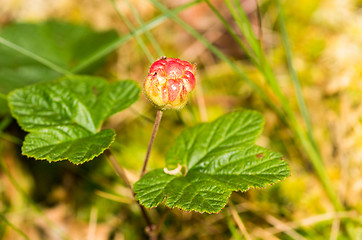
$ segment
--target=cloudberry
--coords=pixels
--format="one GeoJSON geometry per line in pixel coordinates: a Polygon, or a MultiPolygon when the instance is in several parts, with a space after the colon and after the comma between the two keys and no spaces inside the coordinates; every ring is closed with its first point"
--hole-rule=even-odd
{"type": "Polygon", "coordinates": [[[180,109],[187,103],[188,93],[194,89],[195,85],[195,66],[186,61],[175,58],[170,58],[162,57],[151,65],[147,76],[144,82],[144,92],[147,98],[157,107],[163,110],[168,109],[180,109]]]}

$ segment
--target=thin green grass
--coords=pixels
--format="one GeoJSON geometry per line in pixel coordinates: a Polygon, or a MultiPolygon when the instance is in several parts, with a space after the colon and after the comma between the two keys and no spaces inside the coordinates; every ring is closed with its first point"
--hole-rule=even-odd
{"type": "Polygon", "coordinates": [[[232,239],[238,240],[242,240],[241,234],[239,233],[237,228],[236,227],[234,222],[229,213],[230,212],[224,211],[223,214],[225,218],[227,225],[232,237],[232,239]]]}
{"type": "Polygon", "coordinates": [[[21,145],[22,141],[21,139],[9,134],[2,132],[0,132],[0,138],[8,141],[13,143],[17,145],[21,145]]]}
{"type": "Polygon", "coordinates": [[[26,49],[16,44],[15,44],[0,36],[0,43],[24,55],[39,62],[53,70],[57,72],[66,76],[72,75],[72,73],[58,65],[42,57],[37,54],[26,49]]]}
{"type": "Polygon", "coordinates": [[[1,138],[8,141],[13,143],[17,145],[21,145],[22,142],[21,139],[15,136],[5,133],[4,130],[10,125],[13,120],[12,116],[11,115],[8,115],[4,116],[0,123],[0,138],[1,138]]]}
{"type": "Polygon", "coordinates": [[[240,0],[236,0],[232,1],[235,3],[230,2],[230,0],[226,0],[225,2],[236,23],[243,35],[246,41],[249,45],[256,57],[256,58],[260,58],[260,51],[259,42],[256,37],[251,26],[246,14],[243,10],[241,6],[240,0]]]}
{"type": "Polygon", "coordinates": [[[281,5],[280,0],[278,0],[277,4],[279,20],[279,25],[287,59],[287,62],[291,76],[292,81],[294,86],[299,107],[301,114],[307,129],[307,135],[302,128],[301,123],[297,122],[296,117],[292,118],[295,131],[305,149],[306,149],[312,163],[319,179],[330,200],[334,206],[335,209],[343,212],[344,208],[339,199],[332,185],[328,176],[316,143],[313,133],[312,125],[309,116],[302,92],[301,85],[293,65],[292,58],[292,53],[289,41],[289,38],[286,30],[284,16],[281,5]]]}
{"type": "MultiPolygon", "coordinates": [[[[81,62],[70,71],[40,56],[35,53],[28,50],[16,44],[15,44],[0,36],[0,43],[16,51],[21,53],[26,56],[39,62],[53,70],[63,75],[68,76],[75,74],[80,72],[95,62],[104,57],[115,50],[120,46],[129,40],[133,37],[138,36],[158,26],[166,20],[168,19],[166,15],[161,15],[152,19],[152,20],[136,29],[132,32],[117,39],[101,49],[95,52],[89,57],[81,62]]],[[[172,10],[174,13],[178,13],[184,10],[201,2],[203,0],[195,0],[172,10]]],[[[1,98],[5,98],[2,93],[0,96],[1,98]]],[[[159,51],[158,54],[163,52],[159,51]]]]}
{"type": "Polygon", "coordinates": [[[326,172],[322,159],[313,142],[309,137],[302,124],[298,119],[291,107],[288,100],[281,90],[280,86],[274,73],[263,51],[260,51],[261,47],[246,16],[246,15],[238,1],[235,1],[233,6],[229,0],[227,3],[234,19],[237,23],[244,37],[249,44],[250,48],[253,52],[252,54],[258,57],[261,64],[259,69],[263,75],[266,82],[278,99],[281,106],[281,108],[276,104],[272,100],[263,90],[246,75],[242,69],[233,62],[230,58],[225,55],[192,27],[179,18],[175,12],[170,10],[156,0],[148,0],[163,13],[182,27],[194,37],[206,46],[209,50],[226,63],[247,83],[251,86],[254,90],[287,124],[293,132],[305,151],[308,155],[310,160],[313,165],[319,179],[330,200],[333,204],[336,210],[342,210],[344,209],[339,200],[326,172]]]}
{"type": "MultiPolygon", "coordinates": [[[[162,49],[152,34],[148,29],[146,32],[145,30],[145,35],[148,39],[157,53],[158,57],[164,56],[165,55],[162,49]]],[[[144,27],[145,24],[142,18],[135,7],[133,5],[129,0],[126,0],[126,2],[132,12],[133,16],[134,16],[138,23],[141,27],[144,27]]]]}
{"type": "Polygon", "coordinates": [[[286,56],[287,63],[292,81],[295,89],[298,105],[303,119],[306,125],[307,130],[309,138],[312,142],[317,151],[319,151],[317,146],[313,132],[312,124],[309,115],[304,99],[302,91],[302,87],[300,83],[299,79],[294,67],[293,60],[293,56],[291,48],[288,34],[286,28],[285,22],[285,18],[280,1],[280,0],[277,1],[277,6],[279,18],[278,17],[279,23],[280,31],[286,56]]]}
{"type": "Polygon", "coordinates": [[[12,119],[11,115],[7,115],[1,120],[0,125],[0,133],[3,133],[4,129],[5,129],[11,124],[13,117],[12,119]]]}
{"type": "MultiPolygon", "coordinates": [[[[144,53],[150,62],[154,62],[154,58],[148,48],[140,35],[138,35],[134,34],[135,30],[136,30],[130,20],[122,14],[122,13],[117,7],[114,0],[110,0],[111,3],[113,7],[116,11],[118,15],[122,20],[130,31],[130,33],[136,40],[144,53]]],[[[148,30],[145,31],[148,32],[148,30]]]]}
{"type": "MultiPolygon", "coordinates": [[[[2,158],[0,153],[0,164],[0,168],[5,175],[10,181],[16,190],[19,192],[26,203],[28,203],[31,208],[42,217],[54,232],[61,238],[66,240],[70,239],[63,230],[62,230],[46,216],[42,210],[31,198],[23,189],[11,173],[2,158]]],[[[3,148],[0,144],[0,152],[1,154],[2,153],[3,148]]]]}
{"type": "Polygon", "coordinates": [[[3,214],[0,214],[0,220],[15,231],[17,233],[25,239],[28,240],[30,240],[30,238],[22,231],[9,221],[7,219],[3,214]]]}
{"type": "MultiPolygon", "coordinates": [[[[234,39],[262,74],[268,87],[277,98],[279,102],[274,102],[272,98],[265,89],[250,79],[243,69],[230,58],[223,53],[197,31],[178,17],[178,13],[201,2],[201,0],[191,2],[180,7],[170,10],[156,0],[148,0],[162,12],[160,16],[153,18],[150,22],[144,23],[138,12],[130,2],[126,0],[139,25],[137,28],[132,25],[130,21],[126,18],[118,11],[120,16],[129,28],[131,32],[123,36],[96,52],[90,57],[86,59],[69,72],[61,67],[39,56],[35,53],[29,51],[0,37],[0,43],[25,55],[64,75],[69,75],[79,72],[133,38],[137,40],[148,59],[152,62],[154,58],[144,42],[140,36],[141,34],[145,34],[158,55],[164,55],[163,51],[153,36],[150,30],[160,25],[168,19],[172,19],[198,40],[205,45],[205,47],[230,66],[240,78],[250,85],[254,90],[279,116],[290,128],[298,140],[301,145],[301,150],[306,152],[326,193],[337,211],[345,209],[340,202],[334,189],[329,179],[315,140],[312,126],[302,92],[302,88],[296,72],[293,65],[293,58],[288,35],[285,25],[285,19],[282,6],[279,0],[277,2],[278,17],[280,31],[285,51],[287,63],[296,94],[299,110],[303,121],[298,120],[298,113],[294,112],[280,86],[276,76],[268,60],[263,51],[262,44],[255,35],[251,25],[239,1],[235,0],[226,0],[226,3],[239,29],[246,41],[248,45],[243,43],[235,30],[233,30],[217,9],[207,0],[205,0],[208,5],[234,39]]],[[[6,99],[6,95],[0,93],[0,98],[6,99]]],[[[109,0],[111,1],[114,6],[114,0],[109,0]]]]}
{"type": "Polygon", "coordinates": [[[209,0],[205,0],[205,1],[209,7],[219,19],[222,23],[223,25],[233,38],[236,42],[242,49],[245,54],[250,58],[255,65],[258,65],[256,58],[245,45],[241,40],[241,39],[233,29],[227,21],[215,7],[211,4],[209,0]]]}
{"type": "Polygon", "coordinates": [[[176,12],[170,10],[162,5],[162,4],[155,0],[148,0],[165,15],[172,19],[203,44],[213,53],[222,60],[226,63],[246,82],[254,89],[269,106],[277,112],[281,112],[280,111],[267,95],[265,91],[251,80],[240,67],[239,67],[229,58],[224,54],[204,37],[198,32],[193,28],[177,16],[176,12]]]}
{"type": "MultiPolygon", "coordinates": [[[[154,18],[144,25],[134,30],[134,32],[123,36],[116,40],[112,42],[107,46],[95,52],[91,56],[80,63],[74,68],[72,70],[73,74],[79,72],[86,68],[93,63],[107,55],[132,38],[133,36],[142,34],[158,26],[169,18],[164,14],[161,15],[154,18]]],[[[174,13],[178,13],[184,10],[201,2],[203,0],[196,0],[176,8],[171,11],[174,13]]]]}

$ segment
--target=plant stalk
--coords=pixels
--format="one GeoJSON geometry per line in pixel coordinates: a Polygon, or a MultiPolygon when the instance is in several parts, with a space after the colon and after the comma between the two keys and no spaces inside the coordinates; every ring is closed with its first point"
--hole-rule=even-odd
{"type": "Polygon", "coordinates": [[[229,202],[229,210],[231,215],[233,219],[237,225],[240,231],[246,240],[250,240],[252,239],[248,233],[244,224],[241,218],[235,208],[234,204],[230,201],[229,202]]]}
{"type": "MultiPolygon", "coordinates": [[[[132,186],[129,181],[126,174],[125,173],[123,168],[118,163],[115,156],[114,155],[109,149],[106,149],[106,154],[114,169],[118,175],[122,178],[126,185],[130,190],[134,198],[135,198],[135,194],[133,190],[132,186]]],[[[157,239],[157,235],[153,234],[155,227],[147,213],[145,208],[137,201],[137,204],[140,208],[143,217],[147,225],[146,230],[147,233],[152,240],[157,239]]]]}
{"type": "MultiPolygon", "coordinates": [[[[227,63],[242,79],[246,81],[281,118],[291,129],[300,141],[304,149],[307,153],[316,171],[318,177],[331,202],[336,210],[342,210],[344,208],[337,196],[330,181],[322,161],[320,154],[313,144],[313,140],[309,138],[308,134],[305,134],[301,123],[297,119],[289,104],[288,100],[282,92],[274,74],[263,52],[259,52],[259,49],[254,47],[253,49],[263,64],[260,69],[265,78],[267,83],[274,93],[282,105],[282,109],[279,108],[258,85],[249,79],[241,68],[235,65],[235,63],[195,30],[178,17],[175,13],[166,8],[161,4],[154,0],[148,0],[155,6],[165,15],[177,23],[202,43],[219,58],[227,63]]],[[[245,14],[241,13],[243,19],[238,19],[239,24],[248,36],[249,41],[256,41],[252,31],[248,27],[250,28],[250,24],[242,25],[243,21],[246,22],[245,14]]],[[[242,11],[242,7],[238,6],[237,7],[238,12],[242,11]]],[[[234,11],[234,16],[239,17],[236,13],[234,11]]],[[[234,7],[231,4],[230,7],[234,7]]]]}
{"type": "Polygon", "coordinates": [[[158,110],[157,113],[153,129],[150,141],[148,147],[143,166],[141,173],[141,177],[145,174],[147,165],[154,141],[158,130],[163,113],[163,111],[162,110],[158,110]]]}

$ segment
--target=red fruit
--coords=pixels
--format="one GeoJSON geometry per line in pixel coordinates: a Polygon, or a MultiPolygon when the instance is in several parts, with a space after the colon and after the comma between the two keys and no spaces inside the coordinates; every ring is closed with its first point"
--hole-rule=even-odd
{"type": "Polygon", "coordinates": [[[188,93],[194,89],[195,85],[195,66],[186,61],[175,58],[166,58],[164,57],[154,62],[151,66],[147,77],[144,82],[144,92],[147,98],[154,104],[161,109],[181,109],[187,102],[188,93]]]}

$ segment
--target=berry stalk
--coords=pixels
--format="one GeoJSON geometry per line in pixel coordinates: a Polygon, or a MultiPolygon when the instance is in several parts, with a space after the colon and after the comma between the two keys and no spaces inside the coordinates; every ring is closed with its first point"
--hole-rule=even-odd
{"type": "Polygon", "coordinates": [[[143,167],[141,173],[141,177],[145,174],[147,165],[148,163],[149,158],[154,141],[160,124],[163,113],[163,111],[162,110],[158,110],[157,113],[153,129],[151,137],[149,143],[147,151],[144,162],[143,167]]]}

